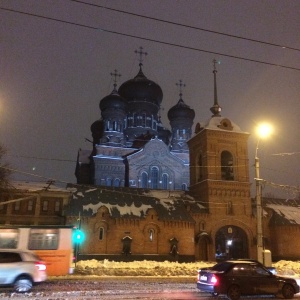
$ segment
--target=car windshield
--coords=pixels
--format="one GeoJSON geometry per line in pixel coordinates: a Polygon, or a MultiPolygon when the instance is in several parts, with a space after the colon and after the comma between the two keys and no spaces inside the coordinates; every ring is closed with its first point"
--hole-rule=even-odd
{"type": "Polygon", "coordinates": [[[226,262],[221,262],[217,264],[212,267],[211,270],[218,271],[227,271],[232,265],[232,263],[226,262]]]}

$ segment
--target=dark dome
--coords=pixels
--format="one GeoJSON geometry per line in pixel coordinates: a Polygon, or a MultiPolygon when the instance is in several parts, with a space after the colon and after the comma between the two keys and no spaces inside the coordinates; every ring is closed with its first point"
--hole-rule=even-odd
{"type": "Polygon", "coordinates": [[[187,105],[186,105],[182,99],[181,98],[176,105],[171,108],[170,109],[168,112],[168,117],[170,121],[174,120],[175,119],[181,119],[183,118],[193,120],[195,116],[195,111],[192,109],[187,105]]]}
{"type": "Polygon", "coordinates": [[[145,101],[150,102],[159,106],[162,102],[163,94],[162,90],[159,85],[154,82],[150,80],[145,76],[140,67],[140,70],[136,77],[123,83],[118,90],[119,94],[129,102],[135,100],[141,100],[145,101]]]}
{"type": "Polygon", "coordinates": [[[105,111],[107,109],[111,109],[122,110],[126,111],[127,107],[127,101],[119,95],[115,88],[111,94],[103,98],[100,102],[99,106],[101,111],[105,111]]]}

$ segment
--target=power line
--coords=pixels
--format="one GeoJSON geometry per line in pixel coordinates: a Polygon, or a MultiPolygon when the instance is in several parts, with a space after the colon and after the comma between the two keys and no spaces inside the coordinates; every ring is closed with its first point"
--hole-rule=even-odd
{"type": "Polygon", "coordinates": [[[157,43],[161,44],[180,48],[205,53],[212,54],[225,57],[251,62],[272,66],[293,70],[300,71],[300,68],[293,67],[284,65],[267,62],[260,60],[252,59],[239,56],[226,54],[224,53],[201,49],[193,47],[184,46],[179,44],[171,43],[143,37],[130,34],[123,33],[115,31],[87,25],[68,21],[61,20],[56,18],[48,17],[31,13],[0,7],[0,10],[3,10],[21,14],[40,18],[44,19],[58,22],[71,25],[82,27],[87,29],[91,29],[109,33],[138,39],[157,43]]]}
{"type": "Polygon", "coordinates": [[[39,157],[31,156],[15,155],[11,155],[7,154],[6,156],[8,156],[18,158],[25,158],[41,160],[57,161],[66,162],[71,162],[73,163],[78,161],[75,160],[66,159],[52,158],[39,157]]]}
{"type": "Polygon", "coordinates": [[[248,38],[236,35],[226,33],[207,29],[199,27],[184,24],[176,22],[170,21],[165,20],[157,18],[130,12],[118,9],[115,9],[110,7],[106,7],[102,5],[90,3],[84,1],[76,0],[70,0],[68,1],[76,2],[82,4],[104,9],[118,12],[138,17],[147,19],[178,26],[201,31],[220,35],[229,37],[248,41],[271,46],[278,47],[282,49],[287,49],[296,51],[300,51],[300,49],[284,45],[273,43],[268,42],[260,40],[248,38]]]}

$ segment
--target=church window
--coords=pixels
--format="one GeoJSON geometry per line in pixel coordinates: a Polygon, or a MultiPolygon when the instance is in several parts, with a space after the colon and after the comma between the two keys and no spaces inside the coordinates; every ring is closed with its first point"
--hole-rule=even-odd
{"type": "Polygon", "coordinates": [[[114,181],[114,187],[119,187],[120,185],[120,179],[119,178],[115,178],[114,181]]]}
{"type": "Polygon", "coordinates": [[[157,130],[157,121],[155,120],[153,120],[153,127],[151,127],[155,130],[157,130]]]}
{"type": "Polygon", "coordinates": [[[152,118],[151,117],[147,117],[146,120],[146,127],[147,127],[151,128],[152,120],[152,118]]]}
{"type": "Polygon", "coordinates": [[[117,131],[117,122],[115,121],[113,121],[113,130],[116,131],[117,131]]]}
{"type": "Polygon", "coordinates": [[[234,180],[233,163],[233,158],[232,154],[228,151],[223,151],[221,154],[221,172],[222,180],[234,180]]]}
{"type": "Polygon", "coordinates": [[[144,171],[141,175],[141,187],[143,188],[147,188],[148,186],[148,174],[145,172],[144,171]]]}
{"type": "Polygon", "coordinates": [[[158,167],[152,167],[151,170],[151,180],[152,186],[150,186],[154,189],[158,189],[158,167]]]}
{"type": "Polygon", "coordinates": [[[152,243],[154,236],[154,231],[155,230],[151,229],[149,231],[149,239],[152,243]]]}
{"type": "Polygon", "coordinates": [[[104,238],[104,228],[102,227],[100,227],[99,234],[99,240],[103,240],[104,238]]]}
{"type": "Polygon", "coordinates": [[[164,173],[162,176],[162,189],[166,190],[167,188],[168,190],[168,176],[169,178],[168,174],[164,173]]]}
{"type": "Polygon", "coordinates": [[[111,178],[107,178],[106,181],[106,186],[112,186],[112,179],[111,178]]]}
{"type": "Polygon", "coordinates": [[[128,127],[132,127],[133,125],[133,116],[129,116],[128,119],[128,127]]]}
{"type": "Polygon", "coordinates": [[[138,124],[138,116],[135,114],[133,114],[133,125],[135,128],[138,124]]]}
{"type": "Polygon", "coordinates": [[[142,127],[146,127],[146,115],[144,112],[142,115],[142,127]]]}

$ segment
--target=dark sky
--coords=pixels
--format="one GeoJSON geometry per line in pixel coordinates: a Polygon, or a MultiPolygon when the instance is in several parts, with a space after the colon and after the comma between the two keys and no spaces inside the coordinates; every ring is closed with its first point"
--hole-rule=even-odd
{"type": "MultiPolygon", "coordinates": [[[[255,128],[262,121],[273,123],[274,133],[271,138],[260,142],[259,153],[261,165],[261,178],[278,185],[299,186],[300,152],[299,115],[300,103],[300,33],[300,0],[248,0],[207,1],[197,0],[121,0],[106,1],[84,0],[87,2],[150,17],[170,21],[166,23],[67,0],[0,0],[0,7],[84,25],[88,27],[79,26],[17,13],[0,9],[0,140],[8,151],[6,158],[15,171],[14,178],[31,181],[54,179],[58,182],[76,182],[74,174],[78,148],[91,149],[91,144],[84,139],[91,138],[90,125],[100,117],[99,101],[113,90],[113,84],[110,74],[115,68],[122,74],[118,86],[138,74],[138,56],[134,53],[141,45],[148,54],[144,60],[143,71],[146,76],[160,85],[164,94],[162,105],[162,120],[165,126],[170,128],[166,113],[179,99],[179,92],[176,83],[181,79],[186,85],[183,91],[183,100],[196,111],[195,123],[205,121],[212,115],[209,109],[213,103],[213,58],[221,62],[217,67],[218,97],[223,116],[227,117],[240,126],[242,130],[250,133],[249,149],[250,179],[254,186],[254,156],[257,139],[255,128]],[[278,47],[175,25],[171,22],[285,46],[296,50],[278,47]],[[137,36],[170,44],[166,44],[129,37],[125,35],[137,36]],[[100,29],[121,33],[108,33],[100,29]],[[289,155],[272,155],[280,153],[289,153],[289,155]],[[283,65],[291,68],[278,67],[273,65],[283,65]],[[270,64],[259,63],[254,61],[262,61],[270,64]]],[[[267,186],[263,192],[290,198],[295,197],[291,188],[283,189],[267,186]]]]}

